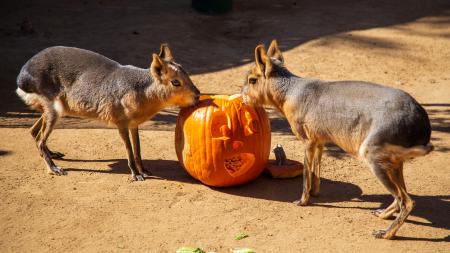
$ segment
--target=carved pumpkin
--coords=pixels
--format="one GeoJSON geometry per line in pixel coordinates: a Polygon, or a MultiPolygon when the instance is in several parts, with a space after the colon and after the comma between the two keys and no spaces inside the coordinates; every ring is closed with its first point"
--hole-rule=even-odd
{"type": "Polygon", "coordinates": [[[175,142],[178,159],[188,173],[193,177],[210,186],[229,186],[241,184],[251,181],[260,175],[266,164],[269,156],[271,135],[269,120],[263,108],[256,108],[243,104],[239,95],[229,96],[202,96],[198,105],[194,107],[183,108],[178,116],[175,135],[175,142]]]}

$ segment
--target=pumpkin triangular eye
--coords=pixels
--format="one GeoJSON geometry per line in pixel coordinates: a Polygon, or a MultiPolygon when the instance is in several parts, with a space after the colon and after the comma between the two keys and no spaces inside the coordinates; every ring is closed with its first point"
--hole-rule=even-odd
{"type": "Polygon", "coordinates": [[[241,118],[244,128],[244,135],[247,136],[257,133],[258,133],[259,125],[259,123],[256,117],[253,116],[251,112],[245,110],[241,118]]]}
{"type": "Polygon", "coordinates": [[[245,128],[244,132],[245,136],[248,136],[253,134],[258,133],[259,126],[258,125],[258,121],[256,120],[251,120],[245,128]]]}
{"type": "Polygon", "coordinates": [[[212,138],[217,139],[225,140],[230,139],[231,135],[231,122],[227,114],[223,112],[217,111],[219,112],[214,112],[211,116],[211,134],[212,138]]]}

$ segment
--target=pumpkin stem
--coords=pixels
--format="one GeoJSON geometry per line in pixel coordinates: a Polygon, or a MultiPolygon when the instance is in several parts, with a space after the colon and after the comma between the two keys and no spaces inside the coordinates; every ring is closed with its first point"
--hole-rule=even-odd
{"type": "Polygon", "coordinates": [[[286,165],[286,160],[287,160],[285,152],[281,144],[277,144],[273,149],[272,151],[274,152],[276,160],[277,165],[279,166],[286,165]]]}

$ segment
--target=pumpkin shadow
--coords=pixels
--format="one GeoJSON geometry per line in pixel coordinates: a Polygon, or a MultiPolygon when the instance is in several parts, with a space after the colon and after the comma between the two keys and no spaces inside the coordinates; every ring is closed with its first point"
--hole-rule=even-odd
{"type": "MultiPolygon", "coordinates": [[[[149,168],[152,173],[151,178],[161,179],[165,180],[174,181],[193,184],[200,184],[200,182],[191,177],[176,160],[165,160],[160,159],[156,160],[144,160],[143,165],[147,168],[149,168]]],[[[126,159],[124,163],[127,163],[126,159]]]]}
{"type": "MultiPolygon", "coordinates": [[[[144,167],[150,170],[152,174],[147,180],[164,180],[175,181],[194,184],[200,184],[200,182],[191,177],[189,174],[187,174],[177,161],[173,160],[166,160],[159,159],[155,160],[143,160],[144,167]]],[[[80,172],[109,173],[107,174],[121,174],[128,175],[130,174],[130,170],[128,166],[128,161],[125,159],[107,159],[109,160],[94,159],[90,160],[86,159],[67,159],[60,159],[65,161],[82,162],[113,162],[107,165],[110,169],[86,169],[70,168],[66,168],[65,171],[80,172]]]]}
{"type": "MultiPolygon", "coordinates": [[[[302,177],[299,177],[291,179],[274,179],[270,178],[266,175],[262,175],[254,181],[243,185],[231,188],[211,188],[224,193],[246,197],[285,202],[292,202],[301,198],[300,197],[302,192],[302,177]]],[[[321,196],[317,198],[310,197],[311,204],[320,203],[327,203],[347,201],[360,198],[362,194],[361,188],[356,185],[350,183],[335,181],[323,178],[321,180],[321,196]]]]}

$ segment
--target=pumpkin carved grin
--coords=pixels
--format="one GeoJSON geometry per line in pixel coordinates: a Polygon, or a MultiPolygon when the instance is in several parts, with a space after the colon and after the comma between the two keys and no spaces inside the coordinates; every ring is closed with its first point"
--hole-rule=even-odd
{"type": "Polygon", "coordinates": [[[240,154],[229,157],[225,159],[224,160],[224,164],[225,168],[229,174],[233,177],[236,177],[245,174],[253,165],[255,161],[255,157],[253,154],[249,153],[240,153],[240,154]]]}

